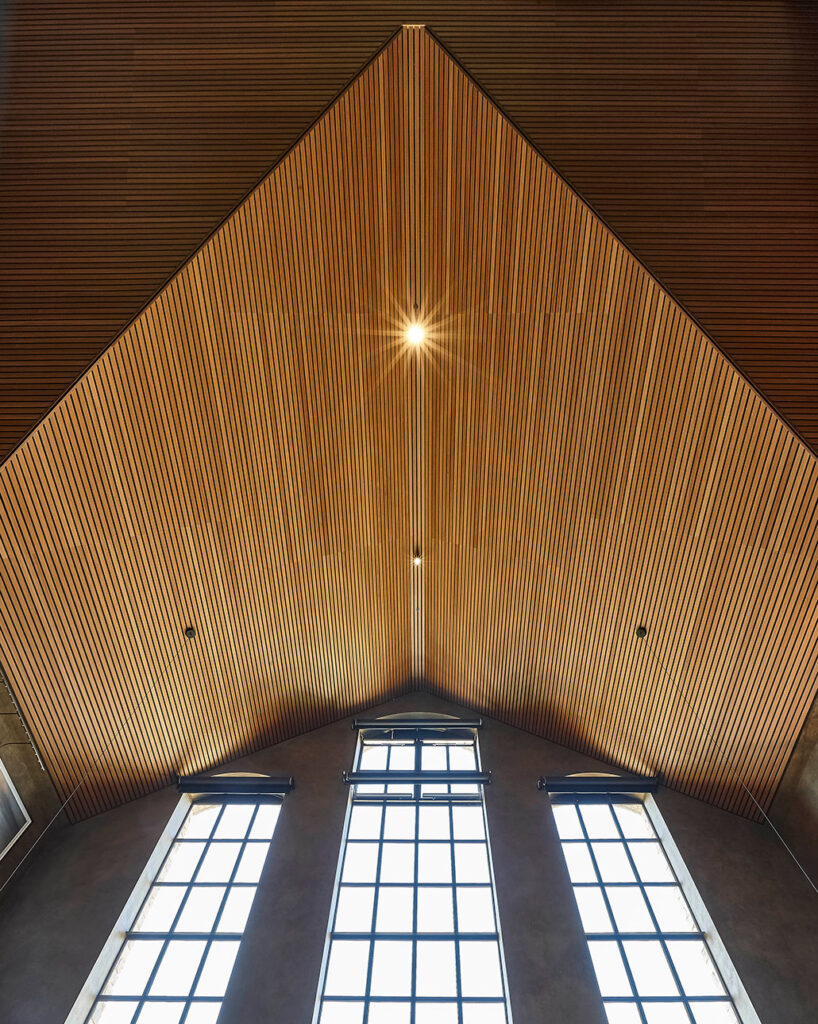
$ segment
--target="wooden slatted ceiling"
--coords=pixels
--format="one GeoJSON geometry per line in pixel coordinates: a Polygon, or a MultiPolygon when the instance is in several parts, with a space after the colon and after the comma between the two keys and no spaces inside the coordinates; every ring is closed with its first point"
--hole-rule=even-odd
{"type": "Polygon", "coordinates": [[[431,27],[547,156],[611,224],[818,452],[818,304],[818,212],[815,201],[818,5],[787,0],[629,0],[592,4],[515,0],[460,0],[234,1],[229,4],[192,0],[8,0],[5,6],[4,69],[0,101],[0,451],[1,459],[282,154],[401,22],[419,22],[431,27]]]}
{"type": "Polygon", "coordinates": [[[816,688],[818,465],[704,336],[423,30],[403,31],[3,467],[1,656],[18,688],[61,793],[67,794],[134,706],[138,709],[75,802],[78,817],[163,784],[173,770],[195,770],[328,720],[421,682],[437,693],[634,770],[661,770],[672,785],[741,813],[754,813],[731,768],[768,804],[816,688]],[[431,337],[421,354],[407,352],[400,338],[415,306],[431,337]],[[416,543],[425,546],[421,576],[410,565],[416,543]],[[180,630],[190,619],[201,635],[185,645],[180,630]],[[639,620],[651,631],[642,647],[632,634],[639,620]]]}

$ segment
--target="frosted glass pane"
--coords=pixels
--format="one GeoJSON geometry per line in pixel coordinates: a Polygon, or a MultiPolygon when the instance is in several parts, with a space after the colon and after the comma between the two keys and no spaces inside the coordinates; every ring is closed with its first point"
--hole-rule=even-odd
{"type": "Polygon", "coordinates": [[[146,1003],[136,1019],[136,1024],[178,1024],[185,1004],[174,1002],[146,1003]]]}
{"type": "Polygon", "coordinates": [[[472,745],[450,745],[449,750],[450,769],[457,771],[472,771],[477,770],[476,748],[472,745]]]}
{"type": "Polygon", "coordinates": [[[263,840],[268,840],[272,838],[281,808],[281,804],[262,804],[259,805],[257,814],[250,831],[249,838],[263,840]]]}
{"type": "Polygon", "coordinates": [[[619,803],[614,805],[614,811],[624,836],[629,839],[655,839],[655,833],[642,803],[619,803]]]}
{"type": "Polygon", "coordinates": [[[623,941],[623,946],[638,994],[642,996],[675,996],[679,994],[662,947],[658,941],[634,941],[623,941]]]}
{"type": "Polygon", "coordinates": [[[437,1003],[417,1004],[415,1011],[415,1024],[458,1024],[457,1004],[437,1003]]]}
{"type": "Polygon", "coordinates": [[[619,835],[613,815],[610,808],[607,804],[584,804],[579,808],[589,839],[618,839],[619,835]]]}
{"type": "Polygon", "coordinates": [[[498,943],[494,941],[461,941],[459,945],[461,974],[461,988],[463,997],[501,997],[503,993],[502,976],[500,966],[498,943]]]}
{"type": "Polygon", "coordinates": [[[703,941],[695,940],[686,941],[668,941],[667,946],[684,992],[689,996],[709,996],[724,995],[725,991],[706,946],[703,941]]]}
{"type": "Polygon", "coordinates": [[[112,972],[103,990],[104,995],[125,996],[129,995],[140,996],[144,990],[163,945],[161,940],[130,940],[125,943],[112,972]]]}
{"type": "Polygon", "coordinates": [[[347,883],[364,882],[374,883],[376,879],[377,863],[379,847],[378,843],[348,843],[346,847],[342,877],[342,881],[347,883]]]}
{"type": "Polygon", "coordinates": [[[455,996],[457,992],[454,942],[435,941],[427,942],[421,940],[417,942],[416,996],[455,996]]]}
{"type": "Polygon", "coordinates": [[[577,811],[575,805],[563,804],[553,804],[552,807],[558,833],[561,839],[565,840],[582,839],[584,838],[577,811]]]}
{"type": "Polygon", "coordinates": [[[412,883],[414,879],[414,861],[415,853],[413,844],[403,843],[393,843],[385,842],[382,846],[380,877],[380,882],[403,883],[412,883]]]}
{"type": "Polygon", "coordinates": [[[385,1003],[371,1003],[369,1013],[368,1024],[410,1024],[411,1016],[411,1007],[409,1003],[399,1003],[387,1002],[385,1003]]]}
{"type": "Polygon", "coordinates": [[[381,806],[357,805],[352,808],[349,827],[348,838],[357,840],[362,839],[376,840],[380,838],[381,823],[383,810],[381,806]]]}
{"type": "Polygon", "coordinates": [[[418,883],[452,883],[452,860],[451,845],[447,843],[420,843],[418,847],[418,883]]]}
{"type": "Polygon", "coordinates": [[[463,1024],[506,1024],[506,1019],[505,1009],[503,1004],[465,1004],[463,1011],[463,1024]]]}
{"type": "Polygon", "coordinates": [[[376,930],[383,932],[408,932],[413,930],[413,914],[414,890],[410,887],[401,887],[391,888],[381,887],[379,891],[376,925],[376,930]]]}
{"type": "Polygon", "coordinates": [[[225,994],[239,948],[239,941],[213,941],[206,957],[199,980],[196,986],[195,995],[199,997],[207,996],[220,997],[225,994]]]}
{"type": "Polygon", "coordinates": [[[208,847],[197,875],[197,882],[225,882],[229,881],[241,847],[238,842],[228,842],[224,843],[215,843],[208,847]]]}
{"type": "Polygon", "coordinates": [[[96,1005],[90,1018],[89,1024],[131,1024],[138,1002],[101,1002],[96,1005]]]}
{"type": "Polygon", "coordinates": [[[694,1004],[692,1008],[696,1024],[739,1024],[738,1018],[731,1004],[718,1002],[720,1003],[710,1003],[694,1004]]]}
{"type": "Polygon", "coordinates": [[[231,889],[225,902],[217,928],[217,932],[243,932],[246,924],[256,891],[255,887],[240,887],[231,889]]]}
{"type": "Polygon", "coordinates": [[[454,931],[453,903],[452,888],[429,888],[419,887],[417,893],[417,931],[422,932],[446,932],[450,933],[454,931]]]}
{"type": "Polygon", "coordinates": [[[459,883],[488,883],[490,879],[486,845],[478,844],[454,843],[455,869],[455,880],[459,883]]]}
{"type": "Polygon", "coordinates": [[[175,930],[183,932],[206,932],[212,929],[226,889],[222,886],[213,887],[195,886],[191,888],[175,930]]]}
{"type": "Polygon", "coordinates": [[[349,887],[341,886],[338,897],[334,930],[341,932],[368,932],[372,929],[374,896],[374,887],[349,887]]]}
{"type": "Polygon", "coordinates": [[[414,746],[409,745],[407,746],[392,746],[390,749],[390,755],[388,767],[390,771],[396,770],[407,771],[415,769],[415,750],[414,746]]]}
{"type": "Polygon", "coordinates": [[[436,807],[420,807],[419,812],[419,830],[418,834],[420,839],[450,839],[450,827],[449,808],[444,806],[436,807]]]}
{"type": "Polygon", "coordinates": [[[647,895],[661,930],[672,932],[697,931],[697,926],[681,891],[678,887],[657,886],[647,888],[647,895]]]}
{"type": "Polygon", "coordinates": [[[320,1020],[320,1024],[362,1024],[364,1003],[339,1003],[325,1002],[322,1009],[320,1020]]]}
{"type": "Polygon", "coordinates": [[[588,945],[601,994],[605,996],[617,997],[633,995],[627,975],[617,944],[611,941],[591,941],[588,945]]]}
{"type": "Polygon", "coordinates": [[[157,932],[170,930],[172,924],[187,889],[185,886],[153,886],[133,927],[134,931],[152,931],[157,932]]]}
{"type": "Polygon", "coordinates": [[[221,1003],[192,1003],[184,1024],[217,1024],[218,1017],[221,1009],[221,1003]]]}
{"type": "Polygon", "coordinates": [[[361,756],[359,768],[364,771],[385,770],[387,766],[387,760],[388,750],[387,746],[375,744],[376,745],[364,745],[361,752],[361,756]]]}
{"type": "Polygon", "coordinates": [[[689,1018],[682,1002],[662,1003],[658,1004],[644,1003],[643,1007],[648,1024],[689,1024],[689,1018]]]}
{"type": "Polygon", "coordinates": [[[590,854],[585,843],[563,843],[562,846],[570,878],[573,883],[596,882],[597,880],[590,854]]]}
{"type": "Polygon", "coordinates": [[[149,992],[153,996],[185,996],[189,994],[198,967],[204,953],[206,942],[197,940],[176,940],[169,943],[161,960],[149,992]]]}
{"type": "Polygon", "coordinates": [[[409,996],[411,991],[412,945],[411,941],[374,941],[374,948],[372,970],[371,994],[385,996],[409,996]]]}
{"type": "Polygon", "coordinates": [[[465,932],[492,932],[496,930],[492,892],[489,887],[469,888],[458,887],[457,892],[458,924],[459,930],[465,932]]]}
{"type": "Polygon", "coordinates": [[[642,1020],[635,1003],[604,1003],[608,1024],[642,1024],[642,1020]]]}
{"type": "Polygon", "coordinates": [[[607,894],[617,927],[621,932],[654,932],[655,928],[646,903],[639,887],[607,887],[607,894]]]}
{"type": "Polygon", "coordinates": [[[414,806],[388,806],[385,811],[384,834],[384,840],[403,840],[415,838],[415,824],[416,814],[414,806]]]}
{"type": "Polygon", "coordinates": [[[370,944],[369,941],[341,941],[332,941],[328,964],[325,988],[326,995],[353,996],[361,996],[365,994],[370,944]]]}
{"type": "Polygon", "coordinates": [[[178,834],[177,838],[194,839],[205,839],[209,837],[221,809],[221,805],[197,803],[192,805],[178,834]]]}
{"type": "Polygon", "coordinates": [[[485,834],[484,819],[482,806],[454,806],[452,810],[454,838],[462,840],[485,840],[485,834]]]}
{"type": "Polygon", "coordinates": [[[581,887],[574,890],[584,930],[588,932],[611,932],[613,929],[601,890],[597,887],[581,887]]]}
{"type": "Polygon", "coordinates": [[[157,878],[158,882],[190,882],[205,846],[204,842],[190,842],[188,843],[174,843],[157,878]]]}
{"type": "Polygon", "coordinates": [[[671,882],[675,880],[659,842],[643,843],[630,842],[629,846],[630,852],[642,882],[671,882]]]}
{"type": "Polygon", "coordinates": [[[610,843],[595,842],[591,844],[600,875],[603,882],[629,882],[635,880],[633,871],[628,860],[624,844],[616,842],[610,843]]]}
{"type": "Polygon", "coordinates": [[[423,746],[421,753],[421,766],[424,771],[443,771],[447,770],[446,749],[443,745],[433,745],[431,746],[423,746]]]}
{"type": "Polygon", "coordinates": [[[242,839],[246,836],[255,807],[251,804],[227,804],[214,833],[214,838],[221,839],[242,839]]]}
{"type": "Polygon", "coordinates": [[[254,883],[259,881],[266,859],[269,848],[269,843],[250,842],[246,845],[240,861],[233,881],[247,883],[254,883]]]}

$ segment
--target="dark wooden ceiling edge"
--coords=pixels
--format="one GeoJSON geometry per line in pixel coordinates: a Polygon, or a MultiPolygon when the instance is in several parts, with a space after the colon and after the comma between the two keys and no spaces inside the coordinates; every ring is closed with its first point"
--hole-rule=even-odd
{"type": "Polygon", "coordinates": [[[714,338],[699,320],[650,267],[644,260],[570,180],[518,123],[488,91],[450,47],[427,25],[422,26],[433,40],[460,69],[491,105],[507,120],[526,143],[548,166],[563,183],[606,229],[646,273],[676,305],[759,398],[775,415],[797,440],[811,457],[818,461],[818,449],[813,448],[801,433],[770,399],[765,395],[733,358],[714,338]]]}
{"type": "Polygon", "coordinates": [[[291,154],[311,131],[349,90],[363,73],[372,65],[398,36],[405,26],[399,24],[332,97],[280,155],[243,194],[199,243],[173,269],[135,312],[89,362],[78,376],[65,388],[0,461],[0,470],[28,440],[59,405],[80,383],[100,360],[136,322],[180,273],[208,244],[219,232],[236,212],[242,207],[267,179],[291,154]]]}

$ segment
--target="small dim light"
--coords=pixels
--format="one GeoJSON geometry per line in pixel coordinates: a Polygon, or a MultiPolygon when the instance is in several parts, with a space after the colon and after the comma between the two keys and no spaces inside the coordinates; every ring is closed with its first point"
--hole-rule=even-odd
{"type": "Polygon", "coordinates": [[[424,328],[419,324],[415,323],[410,325],[407,331],[407,339],[411,345],[418,345],[423,342],[425,335],[424,328]]]}

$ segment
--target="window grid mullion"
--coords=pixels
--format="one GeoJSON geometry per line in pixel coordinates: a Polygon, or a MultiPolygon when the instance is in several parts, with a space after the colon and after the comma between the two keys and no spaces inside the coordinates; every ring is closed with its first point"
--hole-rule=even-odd
{"type": "MultiPolygon", "coordinates": [[[[371,930],[375,932],[377,925],[377,916],[381,874],[386,815],[386,810],[384,806],[381,813],[378,847],[376,862],[375,883],[373,894],[373,905],[371,930]]],[[[371,940],[369,948],[366,979],[364,995],[363,1024],[368,1024],[369,1014],[372,975],[374,959],[375,941],[371,940]]],[[[387,749],[387,771],[392,755],[392,749],[390,745],[387,749]]],[[[348,842],[344,851],[344,864],[347,856],[348,842]]]]}
{"type": "MultiPolygon", "coordinates": [[[[456,989],[458,1024],[463,1024],[463,1004],[458,914],[457,899],[457,877],[455,860],[453,804],[449,803],[449,835],[451,863],[453,924],[453,928],[456,936],[454,944],[455,956],[456,989]]],[[[447,767],[450,767],[450,752],[448,747],[446,751],[447,761],[447,767]]]]}

